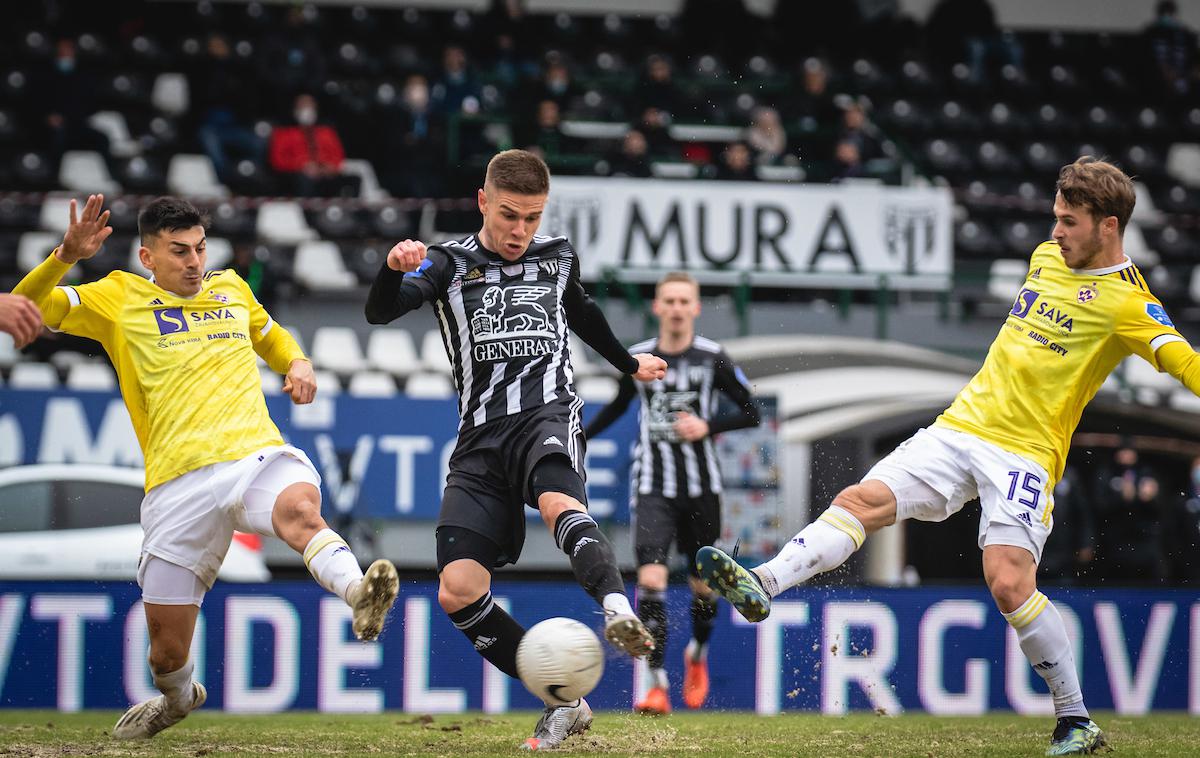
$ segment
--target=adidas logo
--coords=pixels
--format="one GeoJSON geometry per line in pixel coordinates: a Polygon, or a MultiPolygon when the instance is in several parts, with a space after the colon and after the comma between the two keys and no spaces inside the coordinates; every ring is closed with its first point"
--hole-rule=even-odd
{"type": "Polygon", "coordinates": [[[341,552],[349,552],[350,550],[348,546],[342,545],[335,549],[330,555],[335,555],[341,552]]]}
{"type": "Polygon", "coordinates": [[[796,536],[790,541],[800,547],[806,547],[804,538],[796,536]]]}
{"type": "Polygon", "coordinates": [[[577,542],[572,552],[572,558],[576,557],[581,549],[588,543],[599,543],[596,539],[584,536],[577,542]]]}
{"type": "Polygon", "coordinates": [[[474,639],[473,646],[478,651],[482,651],[490,647],[496,642],[498,638],[494,637],[480,636],[474,639]]]}
{"type": "Polygon", "coordinates": [[[1030,278],[1035,279],[1040,279],[1040,275],[1042,270],[1041,266],[1032,273],[1030,278]]]}
{"type": "Polygon", "coordinates": [[[1032,526],[1032,520],[1029,514],[1025,512],[1018,513],[1018,515],[1021,520],[1029,526],[1032,526]]]}
{"type": "Polygon", "coordinates": [[[1040,670],[1046,670],[1052,668],[1056,665],[1054,662],[1044,661],[1039,663],[1033,664],[1033,668],[1040,670]]]}
{"type": "Polygon", "coordinates": [[[546,439],[543,443],[544,446],[552,445],[556,445],[561,447],[565,445],[555,436],[552,435],[546,439]]]}
{"type": "Polygon", "coordinates": [[[156,298],[151,301],[150,301],[149,305],[163,305],[163,301],[159,298],[156,298]]]}

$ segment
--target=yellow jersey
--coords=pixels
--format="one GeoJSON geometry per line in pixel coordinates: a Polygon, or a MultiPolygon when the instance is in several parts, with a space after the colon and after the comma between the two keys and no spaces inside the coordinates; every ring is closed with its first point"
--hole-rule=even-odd
{"type": "Polygon", "coordinates": [[[241,458],[261,448],[282,443],[282,436],[268,415],[255,354],[262,355],[276,372],[286,373],[292,360],[305,356],[287,330],[276,326],[243,279],[231,270],[206,272],[200,293],[190,298],[176,295],[137,275],[117,270],[97,282],[76,286],[55,286],[69,267],[52,255],[21,282],[16,290],[37,302],[50,329],[99,340],[116,368],[123,397],[145,459],[147,491],[159,484],[206,465],[241,458]]]}
{"type": "Polygon", "coordinates": [[[935,421],[935,425],[966,432],[1041,464],[1056,482],[1062,474],[1071,439],[1083,410],[1112,371],[1125,358],[1134,352],[1161,371],[1156,353],[1164,344],[1186,341],[1176,329],[1161,303],[1151,294],[1139,270],[1128,258],[1121,264],[1104,269],[1077,271],[1067,268],[1056,242],[1046,241],[1031,256],[1029,272],[1004,325],[989,350],[983,366],[944,413],[935,421]]]}

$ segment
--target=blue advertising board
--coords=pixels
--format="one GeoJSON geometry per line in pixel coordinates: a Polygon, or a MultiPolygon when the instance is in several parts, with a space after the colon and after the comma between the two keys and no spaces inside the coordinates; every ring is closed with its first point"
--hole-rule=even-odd
{"type": "MultiPolygon", "coordinates": [[[[957,588],[796,590],[781,595],[767,621],[750,626],[723,603],[710,647],[711,707],[771,713],[796,709],[838,714],[860,709],[891,713],[975,714],[1001,708],[1034,715],[1054,712],[1045,686],[1023,657],[1015,637],[983,589],[957,588]]],[[[209,707],[235,712],[271,712],[298,708],[335,712],[376,712],[386,708],[426,713],[478,710],[493,712],[541,707],[524,688],[484,662],[438,608],[435,581],[407,581],[379,643],[363,644],[352,639],[347,606],[310,582],[278,582],[260,585],[218,584],[205,599],[193,652],[198,677],[209,687],[209,707]]],[[[132,583],[7,582],[0,587],[0,708],[120,708],[155,694],[146,665],[147,639],[138,590],[132,583]]],[[[1088,707],[1134,714],[1167,709],[1200,713],[1200,593],[1179,591],[1094,591],[1050,590],[1073,638],[1088,707]]],[[[572,616],[599,631],[603,622],[597,607],[574,583],[506,581],[500,573],[492,594],[525,626],[550,616],[572,616]]],[[[596,709],[629,709],[636,692],[633,665],[610,648],[604,678],[589,700],[596,709]]],[[[665,658],[673,681],[678,686],[689,622],[687,590],[677,586],[667,600],[673,632],[665,658]]]]}

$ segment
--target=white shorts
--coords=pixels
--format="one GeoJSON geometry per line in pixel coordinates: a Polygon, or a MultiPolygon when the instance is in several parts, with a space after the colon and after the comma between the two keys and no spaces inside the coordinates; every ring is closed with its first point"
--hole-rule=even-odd
{"type": "Polygon", "coordinates": [[[267,447],[239,460],[217,463],[194,470],[159,485],[146,494],[141,507],[141,523],[144,533],[138,580],[147,602],[160,602],[175,597],[178,603],[191,603],[182,591],[167,591],[146,585],[146,570],[152,556],[188,570],[207,588],[211,588],[230,545],[234,530],[272,536],[271,513],[277,494],[293,483],[308,483],[320,488],[320,476],[304,452],[289,445],[267,447]]]}
{"type": "Polygon", "coordinates": [[[1041,465],[966,433],[932,426],[920,430],[872,468],[863,479],[881,481],[891,489],[897,500],[897,521],[910,518],[925,521],[941,521],[958,512],[967,501],[980,497],[982,509],[978,533],[979,548],[990,544],[1011,545],[1027,549],[1040,564],[1041,552],[1053,526],[1053,482],[1041,465]]]}

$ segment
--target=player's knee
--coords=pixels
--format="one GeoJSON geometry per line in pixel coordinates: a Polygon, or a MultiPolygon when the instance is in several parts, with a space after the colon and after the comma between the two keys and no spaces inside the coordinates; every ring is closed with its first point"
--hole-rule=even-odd
{"type": "Polygon", "coordinates": [[[158,643],[152,648],[149,657],[149,664],[153,672],[157,675],[163,675],[180,669],[186,664],[188,657],[188,647],[179,642],[172,641],[158,643]]]}
{"type": "Polygon", "coordinates": [[[850,486],[841,491],[833,500],[833,504],[853,514],[869,533],[895,521],[895,500],[889,488],[881,482],[869,481],[850,486]]]}
{"type": "Polygon", "coordinates": [[[281,497],[276,504],[273,514],[276,522],[298,530],[316,531],[326,526],[320,512],[320,504],[318,500],[306,494],[286,498],[281,497]]]}
{"type": "Polygon", "coordinates": [[[999,609],[1005,613],[1010,613],[1020,607],[1033,593],[1035,589],[1024,575],[1018,572],[1012,571],[1000,571],[988,578],[988,587],[999,609]]]}
{"type": "Polygon", "coordinates": [[[438,601],[440,606],[446,614],[453,613],[466,607],[477,600],[486,592],[486,588],[479,588],[472,583],[460,580],[453,577],[447,577],[443,574],[438,593],[438,601]]]}

